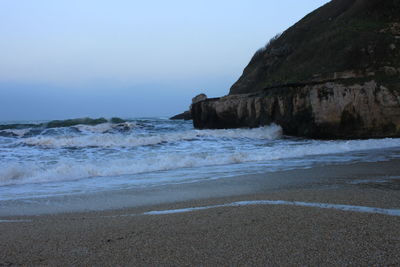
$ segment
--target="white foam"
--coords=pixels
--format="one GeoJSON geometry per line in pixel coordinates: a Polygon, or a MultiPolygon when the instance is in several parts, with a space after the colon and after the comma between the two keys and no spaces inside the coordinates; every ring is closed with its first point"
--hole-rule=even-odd
{"type": "Polygon", "coordinates": [[[112,123],[105,123],[94,125],[77,125],[73,127],[77,128],[80,131],[86,133],[104,133],[113,129],[120,127],[125,127],[129,129],[132,129],[136,127],[136,123],[132,122],[125,122],[123,123],[116,124],[112,123]]]}
{"type": "MultiPolygon", "coordinates": [[[[249,149],[240,149],[228,150],[217,147],[213,148],[209,147],[184,149],[182,151],[166,150],[155,152],[151,149],[133,154],[129,154],[125,158],[121,156],[117,159],[103,159],[99,157],[83,160],[68,158],[59,158],[56,163],[49,165],[37,163],[0,163],[0,184],[2,185],[59,181],[70,180],[100,176],[116,176],[170,170],[191,167],[196,167],[226,165],[238,163],[259,162],[265,162],[294,158],[303,158],[307,156],[325,155],[345,152],[387,148],[400,146],[400,139],[382,139],[376,140],[330,141],[309,141],[303,144],[292,144],[260,147],[249,149]]],[[[243,130],[234,136],[243,136],[254,135],[253,130],[243,130]]],[[[263,130],[258,129],[256,136],[273,136],[268,129],[266,134],[260,134],[263,130]]],[[[142,142],[145,138],[132,139],[132,142],[142,142]]],[[[84,146],[91,146],[90,142],[82,141],[84,146]]],[[[159,135],[153,142],[162,142],[159,135]]],[[[230,133],[227,129],[224,133],[217,131],[218,135],[230,133]]],[[[106,141],[102,138],[103,145],[107,145],[106,141]]],[[[64,137],[63,146],[67,142],[64,137]]]]}
{"type": "Polygon", "coordinates": [[[110,123],[101,123],[103,124],[93,125],[85,125],[81,124],[79,125],[75,125],[74,128],[77,128],[79,131],[89,133],[102,133],[112,129],[112,124],[110,123]]]}
{"type": "Polygon", "coordinates": [[[175,152],[158,154],[149,152],[133,159],[129,158],[109,160],[95,160],[82,162],[69,159],[64,159],[55,164],[49,166],[32,163],[24,163],[0,164],[0,185],[64,181],[93,177],[116,176],[169,170],[182,168],[223,165],[248,161],[253,159],[251,153],[236,152],[228,154],[219,154],[211,152],[207,154],[203,153],[181,154],[175,152]]]}
{"type": "MultiPolygon", "coordinates": [[[[175,142],[200,138],[212,137],[217,138],[234,138],[266,139],[271,140],[281,137],[281,128],[276,125],[271,125],[271,126],[253,129],[240,129],[218,130],[192,130],[180,132],[151,135],[135,135],[113,134],[95,134],[79,136],[37,136],[21,140],[20,142],[27,145],[40,146],[48,148],[79,147],[102,147],[106,148],[117,147],[131,147],[160,144],[167,142],[175,142]]],[[[111,127],[108,123],[103,125],[91,126],[90,130],[97,129],[98,132],[102,132],[111,127]]],[[[87,129],[89,126],[80,126],[81,129],[87,129]]]]}
{"type": "Polygon", "coordinates": [[[14,134],[20,137],[24,135],[31,130],[30,128],[28,129],[6,129],[2,130],[2,132],[6,132],[14,134]]]}
{"type": "Polygon", "coordinates": [[[180,209],[165,210],[144,212],[142,215],[163,215],[170,214],[183,213],[217,208],[226,207],[236,207],[254,205],[283,205],[292,206],[311,207],[325,209],[334,209],[344,211],[363,213],[381,214],[385,215],[394,216],[400,216],[400,209],[386,209],[373,207],[359,206],[338,204],[320,203],[301,202],[295,201],[273,200],[258,200],[254,201],[244,201],[234,202],[226,204],[207,206],[199,207],[195,207],[180,209]]]}

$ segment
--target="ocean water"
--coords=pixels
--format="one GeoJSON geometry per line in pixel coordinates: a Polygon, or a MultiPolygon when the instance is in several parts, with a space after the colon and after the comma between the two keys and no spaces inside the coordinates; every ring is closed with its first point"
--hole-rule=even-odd
{"type": "Polygon", "coordinates": [[[39,198],[135,188],[136,189],[173,184],[188,183],[243,175],[313,167],[317,165],[383,161],[400,157],[400,139],[381,139],[332,141],[310,140],[283,136],[281,129],[277,124],[254,129],[196,130],[188,121],[173,121],[161,118],[148,118],[146,119],[131,119],[121,123],[110,121],[95,125],[80,124],[62,127],[43,127],[46,122],[32,126],[33,122],[24,125],[7,128],[3,122],[0,132],[0,201],[39,198]]]}

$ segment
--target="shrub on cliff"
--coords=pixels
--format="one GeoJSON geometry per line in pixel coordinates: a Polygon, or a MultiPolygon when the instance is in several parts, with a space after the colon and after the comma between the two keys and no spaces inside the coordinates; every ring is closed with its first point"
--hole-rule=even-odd
{"type": "Polygon", "coordinates": [[[278,33],[267,42],[264,46],[257,50],[252,59],[251,60],[251,61],[256,60],[261,56],[262,56],[264,52],[271,49],[274,43],[278,40],[281,35],[281,33],[278,33]]]}

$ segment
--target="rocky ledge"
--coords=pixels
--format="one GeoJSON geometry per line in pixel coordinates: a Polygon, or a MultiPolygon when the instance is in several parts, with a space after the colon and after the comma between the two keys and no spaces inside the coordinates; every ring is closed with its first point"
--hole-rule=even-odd
{"type": "Polygon", "coordinates": [[[189,110],[187,111],[186,111],[182,113],[181,113],[169,118],[171,120],[192,120],[191,111],[189,110]]]}
{"type": "Polygon", "coordinates": [[[200,94],[192,98],[192,104],[191,106],[190,104],[189,110],[185,111],[182,113],[181,113],[169,118],[171,120],[192,120],[192,115],[191,113],[192,105],[197,103],[206,99],[207,99],[207,96],[204,94],[200,94]]]}
{"type": "Polygon", "coordinates": [[[364,83],[349,85],[343,82],[329,82],[307,85],[296,85],[279,88],[271,88],[262,92],[250,94],[231,95],[220,98],[208,99],[197,103],[192,106],[192,114],[194,126],[201,129],[208,128],[224,128],[257,127],[274,123],[278,124],[282,127],[284,134],[288,135],[324,139],[341,138],[339,139],[357,138],[400,137],[400,90],[390,89],[373,80],[364,83]]]}

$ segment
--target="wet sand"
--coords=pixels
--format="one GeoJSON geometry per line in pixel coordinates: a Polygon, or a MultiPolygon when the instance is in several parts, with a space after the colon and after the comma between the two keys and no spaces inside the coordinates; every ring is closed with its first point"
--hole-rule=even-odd
{"type": "Polygon", "coordinates": [[[268,200],[279,200],[352,205],[400,210],[400,169],[399,160],[389,162],[328,166],[304,170],[282,172],[278,174],[261,174],[253,176],[172,187],[168,191],[173,193],[180,190],[187,192],[168,202],[159,201],[148,204],[133,205],[127,208],[100,210],[88,212],[53,213],[36,216],[1,216],[0,220],[26,220],[0,223],[0,266],[25,265],[50,265],[151,266],[263,266],[290,265],[400,265],[400,217],[380,214],[286,205],[253,205],[234,207],[220,207],[181,213],[161,215],[143,215],[143,212],[225,204],[237,201],[268,200]],[[202,194],[208,185],[211,191],[226,190],[224,194],[219,193],[202,194]],[[242,182],[244,190],[235,188],[242,182]],[[282,179],[278,184],[268,180],[273,180],[282,179]],[[197,187],[199,192],[190,197],[197,187]]]}

